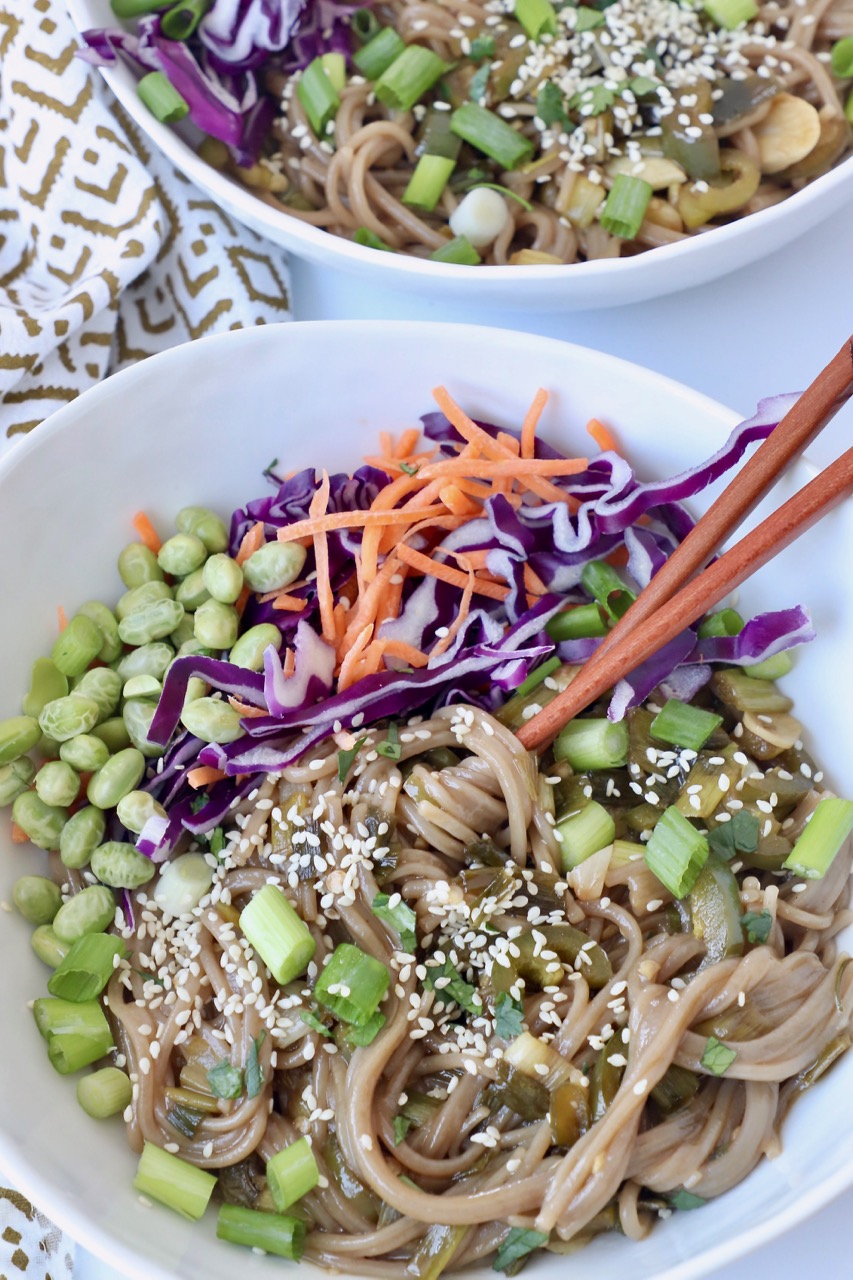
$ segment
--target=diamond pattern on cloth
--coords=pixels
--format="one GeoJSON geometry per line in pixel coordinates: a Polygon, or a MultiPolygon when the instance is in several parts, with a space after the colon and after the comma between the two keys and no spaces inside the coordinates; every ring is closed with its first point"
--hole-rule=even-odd
{"type": "Polygon", "coordinates": [[[79,44],[62,0],[0,0],[0,450],[107,374],[181,342],[224,330],[290,319],[285,252],[235,223],[154,150],[115,100],[96,72],[74,55],[79,44]]]}
{"type": "Polygon", "coordinates": [[[17,1277],[21,1280],[70,1280],[74,1266],[74,1244],[24,1197],[17,1192],[0,1188],[0,1280],[12,1280],[17,1277]]]}

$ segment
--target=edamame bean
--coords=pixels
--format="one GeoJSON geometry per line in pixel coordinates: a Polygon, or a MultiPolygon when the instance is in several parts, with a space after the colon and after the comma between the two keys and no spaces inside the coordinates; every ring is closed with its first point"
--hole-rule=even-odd
{"type": "Polygon", "coordinates": [[[226,554],[218,553],[210,557],[205,563],[202,571],[204,585],[212,598],[226,604],[235,604],[243,588],[243,572],[237,562],[226,554]]]}
{"type": "Polygon", "coordinates": [[[39,770],[35,778],[36,793],[45,804],[52,806],[68,807],[76,800],[80,789],[80,777],[74,768],[68,763],[59,760],[46,762],[39,770]]]}
{"type": "Polygon", "coordinates": [[[25,754],[37,744],[41,735],[40,720],[27,716],[19,716],[0,721],[0,765],[6,764],[25,754]]]}
{"type": "Polygon", "coordinates": [[[113,888],[138,888],[153,878],[156,868],[154,863],[136,850],[132,844],[116,841],[111,841],[101,845],[94,851],[91,861],[91,869],[101,882],[113,888]]]}
{"type": "Polygon", "coordinates": [[[239,625],[239,617],[233,607],[211,599],[198,608],[195,614],[195,636],[201,643],[215,650],[229,650],[237,640],[239,625]]]}
{"type": "Polygon", "coordinates": [[[18,796],[28,789],[29,784],[34,776],[36,771],[35,763],[27,756],[23,756],[0,768],[0,806],[11,805],[18,796]]]}
{"type": "Polygon", "coordinates": [[[93,852],[103,840],[106,824],[105,814],[99,808],[90,805],[80,809],[70,817],[62,830],[59,841],[59,850],[61,859],[64,865],[72,869],[79,869],[88,866],[93,852]]]}
{"type": "Polygon", "coordinates": [[[89,934],[103,932],[114,922],[116,909],[115,899],[111,890],[102,884],[90,886],[75,895],[61,906],[53,921],[53,929],[61,942],[72,943],[89,934]]]}
{"type": "Polygon", "coordinates": [[[265,544],[249,557],[243,566],[245,582],[253,591],[261,593],[281,589],[296,580],[301,572],[306,558],[306,549],[298,544],[274,541],[265,544]]]}
{"type": "Polygon", "coordinates": [[[97,703],[99,710],[99,720],[105,720],[114,715],[120,702],[123,682],[116,672],[106,667],[98,667],[86,672],[75,686],[74,692],[84,695],[97,703]]]}
{"type": "Polygon", "coordinates": [[[183,533],[193,534],[203,542],[208,552],[215,553],[225,551],[228,545],[228,533],[224,522],[213,512],[203,507],[195,506],[188,506],[179,511],[176,520],[176,526],[183,533]]]}
{"type": "Polygon", "coordinates": [[[118,633],[118,626],[116,617],[110,609],[100,601],[93,600],[85,603],[78,612],[92,620],[101,632],[103,643],[97,656],[99,660],[105,663],[112,663],[121,655],[122,646],[118,633]]]}
{"type": "Polygon", "coordinates": [[[165,599],[171,599],[175,596],[172,588],[162,580],[145,582],[139,586],[128,591],[121,596],[116,606],[116,613],[119,623],[132,613],[137,611],[158,600],[165,599]]]}
{"type": "Polygon", "coordinates": [[[204,582],[202,570],[196,570],[181,582],[176,589],[175,597],[184,607],[187,612],[195,612],[199,606],[206,602],[210,597],[204,582]]]}
{"type": "Polygon", "coordinates": [[[22,876],[15,882],[12,893],[13,903],[22,916],[34,925],[46,925],[52,922],[62,904],[61,892],[54,882],[42,876],[22,876]]]}
{"type": "Polygon", "coordinates": [[[33,951],[40,960],[51,968],[57,968],[68,953],[70,946],[60,940],[50,924],[42,924],[34,930],[30,940],[33,951]]]}
{"type": "Polygon", "coordinates": [[[131,740],[123,716],[117,716],[109,719],[95,726],[92,732],[92,736],[101,740],[107,748],[108,753],[114,753],[130,745],[131,740]]]}
{"type": "Polygon", "coordinates": [[[187,640],[194,640],[194,620],[190,614],[185,611],[185,615],[181,622],[174,632],[170,634],[169,641],[177,651],[187,640]]]}
{"type": "Polygon", "coordinates": [[[59,671],[67,677],[74,677],[82,674],[99,653],[103,643],[102,635],[98,627],[90,618],[78,613],[70,621],[53,646],[51,657],[59,671]]]}
{"type": "Polygon", "coordinates": [[[277,651],[282,645],[282,637],[277,627],[269,623],[261,623],[251,628],[238,638],[229,655],[229,662],[253,671],[261,671],[263,667],[263,653],[272,644],[277,651]]]}
{"type": "Polygon", "coordinates": [[[60,759],[79,772],[93,773],[104,766],[110,754],[109,750],[104,742],[93,734],[82,734],[61,744],[59,748],[60,759]]]}
{"type": "Polygon", "coordinates": [[[178,533],[163,543],[157,557],[161,569],[173,576],[182,578],[201,568],[207,557],[207,550],[203,542],[192,533],[178,533]]]}
{"type": "Polygon", "coordinates": [[[13,821],[24,831],[30,841],[40,848],[53,851],[59,848],[60,834],[68,818],[67,809],[47,805],[35,791],[28,790],[19,795],[13,803],[12,812],[13,821]]]}
{"type": "Polygon", "coordinates": [[[193,677],[188,681],[184,699],[184,706],[201,698],[206,696],[208,692],[208,686],[201,678],[193,677]]]}
{"type": "Polygon", "coordinates": [[[242,735],[239,713],[226,702],[208,697],[203,697],[189,703],[185,703],[181,715],[181,721],[189,732],[206,742],[227,743],[235,740],[242,735]]]}
{"type": "Polygon", "coordinates": [[[119,634],[124,643],[134,645],[142,645],[169,635],[180,623],[184,616],[184,607],[178,602],[171,599],[160,599],[125,617],[119,624],[119,634]]]}
{"type": "Polygon", "coordinates": [[[161,682],[149,675],[132,676],[125,684],[123,690],[123,696],[127,699],[148,697],[153,698],[159,698],[162,688],[161,682]]]}
{"type": "Polygon", "coordinates": [[[37,658],[31,670],[30,688],[22,702],[22,708],[24,715],[37,718],[44,706],[50,701],[67,695],[69,691],[68,679],[49,658],[37,658]]]}
{"type": "Polygon", "coordinates": [[[55,739],[46,734],[42,734],[35,748],[39,755],[46,760],[54,760],[60,758],[60,743],[55,739]]]}
{"type": "Polygon", "coordinates": [[[128,830],[137,835],[141,834],[148,819],[153,816],[166,817],[166,809],[158,802],[147,791],[135,790],[130,792],[119,801],[117,808],[117,814],[120,822],[128,830]]]}
{"type": "Polygon", "coordinates": [[[129,590],[152,581],[163,581],[164,574],[156,556],[144,543],[132,542],[121,551],[118,558],[118,570],[122,581],[129,590]]]}
{"type": "Polygon", "coordinates": [[[138,675],[149,675],[161,682],[176,653],[171,645],[162,640],[152,643],[145,644],[124,655],[115,670],[123,683],[138,675]]]}
{"type": "Polygon", "coordinates": [[[75,691],[64,697],[48,702],[39,715],[38,722],[44,733],[59,743],[92,730],[101,718],[100,706],[93,698],[75,691]]]}
{"type": "Polygon", "coordinates": [[[164,754],[165,747],[150,741],[147,736],[156,711],[156,703],[142,699],[133,699],[126,702],[123,709],[124,723],[131,742],[147,759],[156,758],[164,754]]]}
{"type": "Polygon", "coordinates": [[[145,760],[143,754],[136,747],[129,747],[111,756],[104,766],[92,776],[87,789],[87,797],[90,803],[102,809],[114,808],[120,799],[136,788],[145,773],[145,760]]]}
{"type": "Polygon", "coordinates": [[[193,637],[180,646],[177,655],[178,657],[189,656],[200,656],[207,657],[212,656],[212,650],[193,637]]]}

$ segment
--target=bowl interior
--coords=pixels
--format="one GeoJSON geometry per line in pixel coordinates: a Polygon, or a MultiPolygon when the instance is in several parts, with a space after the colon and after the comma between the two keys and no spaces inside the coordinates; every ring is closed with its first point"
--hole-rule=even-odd
{"type": "MultiPolygon", "coordinates": [[[[542,433],[579,453],[588,452],[584,424],[593,414],[611,423],[641,474],[668,475],[715,451],[736,419],[731,412],[676,384],[613,358],[558,342],[502,331],[451,326],[337,322],[247,329],[181,347],[116,376],[64,408],[0,463],[0,590],[8,605],[0,640],[0,717],[17,714],[32,660],[51,648],[59,604],[70,613],[88,597],[114,601],[122,589],[115,568],[116,553],[132,537],[131,516],[141,508],[164,530],[182,504],[201,502],[226,512],[265,489],[261,471],[275,456],[284,470],[313,465],[343,470],[374,446],[379,429],[400,431],[431,408],[430,389],[442,381],[472,414],[516,426],[538,385],[551,389],[542,433]]],[[[4,1087],[0,1094],[0,1171],[120,1273],[155,1280],[176,1276],[227,1280],[236,1263],[247,1276],[273,1276],[277,1263],[215,1242],[213,1215],[192,1226],[160,1207],[144,1208],[131,1188],[135,1165],[118,1122],[93,1122],[75,1105],[73,1082],[52,1073],[26,1003],[44,992],[46,972],[27,947],[29,926],[13,912],[2,916],[0,1016],[4,1033],[4,1087]]],[[[853,1154],[838,1133],[853,1084],[853,1056],[797,1104],[784,1130],[784,1154],[762,1165],[743,1185],[698,1213],[672,1215],[642,1245],[603,1237],[586,1252],[599,1280],[622,1280],[627,1267],[636,1280],[694,1278],[786,1228],[853,1181],[853,1154]]],[[[833,785],[853,793],[853,693],[844,675],[853,623],[853,594],[838,590],[843,579],[842,548],[853,545],[853,511],[847,504],[741,589],[749,613],[802,601],[812,610],[820,639],[804,651],[788,683],[833,785]]],[[[5,822],[0,827],[0,898],[8,900],[14,879],[39,861],[31,849],[11,845],[5,822]]],[[[563,1274],[566,1261],[553,1257],[534,1268],[543,1280],[563,1274]]]]}
{"type": "MultiPolygon", "coordinates": [[[[311,262],[370,278],[386,289],[417,290],[422,297],[471,305],[476,290],[476,300],[519,310],[569,311],[627,304],[675,292],[713,280],[782,247],[840,208],[853,194],[853,156],[791,198],[728,225],[630,258],[597,260],[573,265],[571,269],[551,266],[462,268],[396,253],[376,252],[311,226],[265,203],[225,173],[217,172],[198,157],[192,144],[195,129],[176,129],[159,123],[141,104],[136,91],[136,77],[127,65],[119,64],[105,71],[105,79],[127,112],[169,160],[238,221],[311,262]]],[[[67,0],[77,31],[117,25],[108,0],[67,0]]]]}

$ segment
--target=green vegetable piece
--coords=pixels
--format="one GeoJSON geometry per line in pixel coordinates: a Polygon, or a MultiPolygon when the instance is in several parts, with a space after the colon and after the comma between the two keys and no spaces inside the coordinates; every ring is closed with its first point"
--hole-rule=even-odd
{"type": "Polygon", "coordinates": [[[101,718],[100,707],[97,701],[87,695],[75,691],[65,696],[47,703],[39,715],[38,722],[44,733],[60,744],[69,739],[91,731],[101,718]]]}
{"type": "Polygon", "coordinates": [[[124,655],[115,670],[123,685],[129,680],[140,675],[147,675],[161,682],[175,656],[175,651],[170,643],[162,640],[143,645],[124,655]]]}
{"type": "Polygon", "coordinates": [[[135,889],[147,883],[154,877],[156,870],[154,863],[136,850],[133,845],[118,841],[110,841],[99,846],[93,853],[91,859],[91,869],[102,883],[113,888],[135,889]]]}
{"type": "Polygon", "coordinates": [[[172,84],[164,73],[159,71],[150,71],[137,82],[136,88],[138,97],[156,119],[165,124],[175,123],[186,117],[189,112],[189,104],[172,84]]]}
{"type": "Polygon", "coordinates": [[[116,957],[120,960],[126,957],[127,949],[123,940],[117,936],[100,933],[95,933],[80,938],[72,945],[67,954],[48,981],[48,990],[50,994],[69,1001],[80,1002],[92,1000],[99,996],[112,976],[116,963],[116,957]]]}
{"type": "Polygon", "coordinates": [[[253,626],[241,635],[233,646],[229,655],[229,662],[253,671],[262,671],[264,665],[263,656],[266,649],[271,645],[278,651],[282,643],[281,631],[274,625],[267,622],[253,626]]]}
{"type": "Polygon", "coordinates": [[[420,45],[412,44],[407,46],[382,74],[375,84],[376,97],[382,104],[395,110],[408,111],[449,69],[449,65],[430,49],[420,45]]]}
{"type": "Polygon", "coordinates": [[[181,582],[176,589],[176,598],[184,607],[188,613],[193,613],[203,604],[211,598],[204,581],[203,570],[197,570],[181,582]]]}
{"type": "Polygon", "coordinates": [[[493,1270],[506,1272],[530,1253],[546,1244],[549,1238],[548,1234],[529,1229],[515,1227],[511,1229],[498,1249],[493,1265],[493,1270]]]}
{"type": "Polygon", "coordinates": [[[181,714],[181,723],[195,736],[205,742],[227,743],[237,740],[243,733],[239,713],[226,702],[209,697],[201,697],[184,705],[181,714]]]}
{"type": "Polygon", "coordinates": [[[29,875],[18,878],[13,888],[12,896],[14,905],[21,915],[31,923],[38,926],[50,924],[55,917],[62,903],[60,890],[54,882],[42,876],[29,875]]]}
{"type": "Polygon", "coordinates": [[[99,808],[90,805],[80,809],[68,819],[60,834],[59,841],[59,850],[61,859],[64,865],[72,869],[81,869],[89,865],[93,852],[103,840],[106,822],[104,813],[99,808]]]}
{"type": "Polygon", "coordinates": [[[239,1205],[226,1203],[221,1205],[218,1215],[216,1233],[219,1239],[298,1262],[302,1257],[307,1229],[307,1223],[301,1219],[248,1208],[239,1205]]]}
{"type": "Polygon", "coordinates": [[[284,588],[296,580],[301,574],[307,554],[306,549],[297,543],[286,543],[275,541],[267,543],[252,554],[243,565],[243,572],[246,584],[252,591],[263,593],[284,588]]]}
{"type": "Polygon", "coordinates": [[[853,37],[847,36],[838,40],[833,44],[831,52],[831,65],[833,73],[838,79],[846,79],[853,78],[853,37]]]}
{"type": "Polygon", "coordinates": [[[80,776],[71,765],[60,760],[46,762],[39,770],[35,778],[35,789],[40,799],[49,806],[69,807],[75,801],[80,789],[80,776]]]}
{"type": "Polygon", "coordinates": [[[62,743],[59,748],[60,759],[79,772],[93,773],[104,765],[109,757],[109,749],[103,741],[92,733],[79,735],[62,743]]]}
{"type": "Polygon", "coordinates": [[[626,763],[628,751],[628,727],[625,721],[613,723],[607,719],[589,719],[577,718],[565,726],[553,744],[555,759],[568,761],[574,771],[579,772],[604,769],[611,770],[622,767],[626,763]]]}
{"type": "Polygon", "coordinates": [[[399,935],[403,950],[408,953],[413,953],[417,945],[415,912],[401,899],[399,894],[395,894],[394,899],[400,899],[391,906],[392,900],[387,893],[380,893],[374,897],[371,907],[372,913],[393,929],[399,935]]]}
{"type": "Polygon", "coordinates": [[[689,1211],[700,1207],[706,1203],[706,1200],[688,1191],[681,1189],[670,1197],[670,1202],[673,1208],[682,1211],[689,1211]]]}
{"type": "Polygon", "coordinates": [[[651,736],[661,741],[699,752],[712,734],[722,723],[722,717],[676,699],[669,699],[652,722],[650,729],[651,736]]]}
{"type": "Polygon", "coordinates": [[[693,932],[704,943],[706,950],[705,965],[717,963],[728,957],[741,955],[744,949],[740,894],[737,880],[727,863],[711,855],[701,870],[687,899],[690,910],[693,932]]]}
{"type": "Polygon", "coordinates": [[[495,1033],[500,1037],[507,1040],[512,1040],[521,1034],[524,1029],[524,1020],[523,1009],[520,1003],[512,998],[508,992],[501,992],[497,997],[494,1008],[495,1018],[495,1033]]]}
{"type": "Polygon", "coordinates": [[[363,1026],[376,1013],[390,983],[390,974],[383,963],[349,943],[340,943],[317,978],[314,994],[316,1001],[343,1021],[363,1026]]]}
{"type": "Polygon", "coordinates": [[[338,773],[339,781],[343,784],[345,783],[357,754],[366,741],[366,737],[362,737],[357,740],[352,748],[347,750],[342,750],[338,752],[338,773]]]}
{"type": "Polygon", "coordinates": [[[153,581],[163,581],[164,573],[154,552],[142,542],[131,542],[120,552],[118,560],[118,571],[124,585],[130,590],[153,581]]]}
{"type": "Polygon", "coordinates": [[[60,1074],[70,1074],[103,1057],[113,1046],[111,1031],[98,1001],[74,1002],[56,998],[44,998],[33,1001],[33,1012],[38,1029],[47,1042],[49,1061],[60,1074]]]}
{"type": "Polygon", "coordinates": [[[103,1119],[123,1112],[132,1100],[132,1084],[127,1074],[116,1067],[109,1066],[81,1078],[77,1086],[77,1101],[86,1114],[95,1119],[103,1119]]]}
{"type": "Polygon", "coordinates": [[[378,79],[405,49],[405,43],[391,26],[378,31],[362,48],[354,54],[352,60],[356,70],[368,80],[373,81],[378,79]]]}
{"type": "Polygon", "coordinates": [[[704,0],[703,7],[706,13],[718,26],[729,30],[733,30],[756,17],[759,11],[758,7],[754,0],[704,0]]]}
{"type": "Polygon", "coordinates": [[[665,887],[677,898],[682,898],[692,889],[709,856],[708,842],[674,806],[670,806],[658,821],[646,846],[644,856],[646,864],[665,887]]]}
{"type": "MultiPolygon", "coordinates": [[[[179,916],[193,911],[211,888],[214,872],[204,856],[198,853],[187,853],[169,861],[162,869],[152,896],[165,915],[179,916]]],[[[211,852],[216,852],[215,839],[211,839],[211,852]]]]}
{"type": "Polygon", "coordinates": [[[61,942],[50,924],[43,924],[35,929],[30,939],[32,950],[41,961],[52,968],[56,968],[68,952],[69,948],[68,944],[61,942]]]}
{"type": "Polygon", "coordinates": [[[613,843],[616,831],[614,819],[608,811],[596,801],[590,800],[577,812],[562,820],[555,829],[558,834],[563,869],[567,871],[574,868],[598,851],[613,843]]]}
{"type": "Polygon", "coordinates": [[[67,677],[75,677],[82,674],[99,653],[103,643],[101,632],[95,623],[85,615],[77,614],[70,621],[53,646],[51,657],[58,670],[67,677]]]}
{"type": "Polygon", "coordinates": [[[73,688],[75,693],[89,698],[97,704],[99,709],[99,720],[108,719],[116,713],[121,698],[122,684],[120,676],[114,671],[105,667],[99,667],[86,672],[73,688]]]}
{"type": "Polygon", "coordinates": [[[729,821],[720,824],[709,833],[708,838],[709,847],[713,853],[726,860],[732,859],[736,853],[754,853],[757,848],[760,825],[759,819],[753,814],[744,809],[734,813],[729,821]]]}
{"type": "Polygon", "coordinates": [[[260,1035],[252,1040],[249,1051],[245,1074],[246,1092],[248,1098],[254,1098],[261,1092],[264,1082],[263,1069],[260,1060],[260,1049],[266,1033],[262,1030],[260,1035]]]}
{"type": "Polygon", "coordinates": [[[243,572],[241,566],[227,554],[217,553],[209,558],[204,565],[202,572],[202,579],[204,586],[212,598],[226,604],[235,604],[243,588],[243,572]]]}
{"type": "Polygon", "coordinates": [[[275,1154],[266,1164],[266,1175],[268,1184],[276,1210],[281,1214],[319,1184],[319,1171],[308,1137],[302,1137],[275,1154]]]}
{"type": "Polygon", "coordinates": [[[123,710],[123,719],[126,731],[134,747],[147,758],[154,758],[164,755],[165,747],[150,741],[147,736],[157,708],[156,702],[142,699],[134,699],[125,703],[123,710]]]}
{"type": "Polygon", "coordinates": [[[225,551],[228,545],[228,531],[222,519],[211,510],[198,506],[188,506],[179,511],[176,520],[176,526],[180,532],[194,535],[202,541],[209,553],[217,553],[225,551]]]}
{"type": "Polygon", "coordinates": [[[714,1037],[709,1036],[699,1064],[709,1072],[717,1076],[723,1076],[738,1057],[737,1052],[714,1037]]]}
{"type": "Polygon", "coordinates": [[[115,610],[119,623],[132,614],[160,600],[174,598],[174,590],[162,580],[153,580],[141,584],[137,587],[129,590],[120,597],[115,610]]]}
{"type": "Polygon", "coordinates": [[[210,598],[198,607],[195,614],[195,636],[200,643],[214,650],[228,650],[236,643],[239,629],[239,618],[235,608],[210,598]]]}
{"type": "Polygon", "coordinates": [[[103,885],[99,884],[86,887],[62,905],[52,923],[54,930],[61,941],[71,943],[88,934],[103,932],[113,924],[116,910],[115,898],[111,890],[103,885]]]}
{"type": "Polygon", "coordinates": [[[141,751],[134,747],[128,747],[112,756],[105,765],[91,777],[87,790],[87,797],[90,803],[102,809],[114,808],[122,798],[137,787],[145,772],[145,759],[141,751]]]}
{"type": "Polygon", "coordinates": [[[41,735],[40,720],[27,716],[19,716],[0,721],[0,765],[5,765],[24,755],[37,744],[41,735]]]}
{"type": "Polygon", "coordinates": [[[196,1167],[147,1141],[143,1148],[133,1186],[138,1192],[167,1206],[190,1220],[199,1220],[206,1210],[217,1181],[216,1176],[196,1167]]]}
{"type": "Polygon", "coordinates": [[[158,564],[163,571],[171,576],[183,578],[202,567],[207,557],[207,550],[203,542],[194,534],[178,533],[164,542],[157,555],[158,564]]]}
{"type": "Polygon", "coordinates": [[[123,687],[123,697],[127,699],[140,698],[158,698],[162,692],[162,684],[151,675],[139,675],[130,678],[123,687]]]}
{"type": "Polygon", "coordinates": [[[36,771],[36,766],[28,756],[22,756],[0,767],[0,806],[11,805],[19,795],[26,791],[36,771]]]}
{"type": "Polygon", "coordinates": [[[761,662],[751,664],[747,669],[749,674],[752,678],[765,679],[772,681],[779,679],[790,673],[794,665],[794,660],[792,656],[792,650],[787,650],[770,656],[761,662]]]}
{"type": "Polygon", "coordinates": [[[117,619],[111,610],[100,601],[90,601],[83,604],[77,612],[82,615],[91,619],[101,632],[102,640],[102,645],[97,657],[101,662],[112,663],[118,659],[122,650],[122,646],[118,631],[117,619]]]}
{"type": "Polygon", "coordinates": [[[25,791],[16,798],[12,807],[12,819],[25,833],[30,841],[39,848],[52,851],[59,848],[60,835],[68,816],[66,809],[48,805],[33,791],[25,791]]]}
{"type": "Polygon", "coordinates": [[[742,918],[742,925],[748,942],[752,944],[763,944],[767,942],[773,925],[773,919],[770,913],[766,911],[758,912],[746,912],[742,918]]]}
{"type": "Polygon", "coordinates": [[[137,646],[163,639],[174,631],[184,617],[184,606],[176,600],[164,598],[153,602],[127,615],[119,624],[119,635],[125,644],[137,646]]]}
{"type": "Polygon", "coordinates": [[[819,802],[783,865],[784,869],[808,879],[818,879],[824,876],[853,830],[853,802],[833,797],[823,799],[819,802]]]}
{"type": "Polygon", "coordinates": [[[117,715],[95,726],[92,730],[92,736],[104,743],[107,748],[108,753],[116,752],[130,745],[130,738],[123,717],[117,715]]]}
{"type": "Polygon", "coordinates": [[[276,981],[283,986],[304,973],[315,952],[316,945],[310,931],[282,892],[275,885],[266,885],[255,894],[240,914],[239,925],[244,935],[266,964],[276,981]]]}
{"type": "Polygon", "coordinates": [[[29,690],[22,703],[22,709],[25,716],[37,718],[44,707],[48,702],[67,695],[69,688],[67,677],[59,670],[50,658],[38,658],[33,665],[29,690]]]}
{"type": "Polygon", "coordinates": [[[147,821],[153,816],[166,817],[166,810],[150,793],[140,790],[132,790],[120,799],[117,805],[117,815],[122,825],[128,830],[137,835],[141,834],[147,821]]]}
{"type": "Polygon", "coordinates": [[[174,647],[176,651],[180,650],[181,646],[190,641],[195,642],[194,620],[190,612],[187,612],[185,607],[185,614],[175,631],[170,634],[169,639],[169,643],[174,647]]]}
{"type": "MultiPolygon", "coordinates": [[[[524,29],[530,40],[535,41],[543,34],[555,35],[557,31],[557,22],[555,10],[549,0],[516,0],[515,7],[516,19],[524,29]]],[[[576,30],[586,30],[591,25],[603,25],[605,20],[604,15],[594,10],[577,9],[576,30]],[[598,21],[581,26],[581,22],[587,14],[598,21]]]]}
{"type": "Polygon", "coordinates": [[[241,1096],[243,1089],[243,1071],[234,1066],[227,1060],[223,1059],[207,1071],[207,1081],[215,1097],[226,1099],[235,1099],[241,1096]]]}

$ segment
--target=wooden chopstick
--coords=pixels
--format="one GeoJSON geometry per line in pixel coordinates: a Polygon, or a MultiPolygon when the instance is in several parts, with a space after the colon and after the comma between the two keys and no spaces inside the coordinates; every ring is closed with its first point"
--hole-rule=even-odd
{"type": "Polygon", "coordinates": [[[519,729],[517,737],[530,750],[545,746],[570,719],[706,612],[853,491],[853,448],[840,458],[697,577],[688,582],[692,574],[712,556],[722,540],[737,527],[805,445],[812,440],[853,393],[853,341],[852,337],[799,399],[653,579],[565,691],[519,729]]]}

